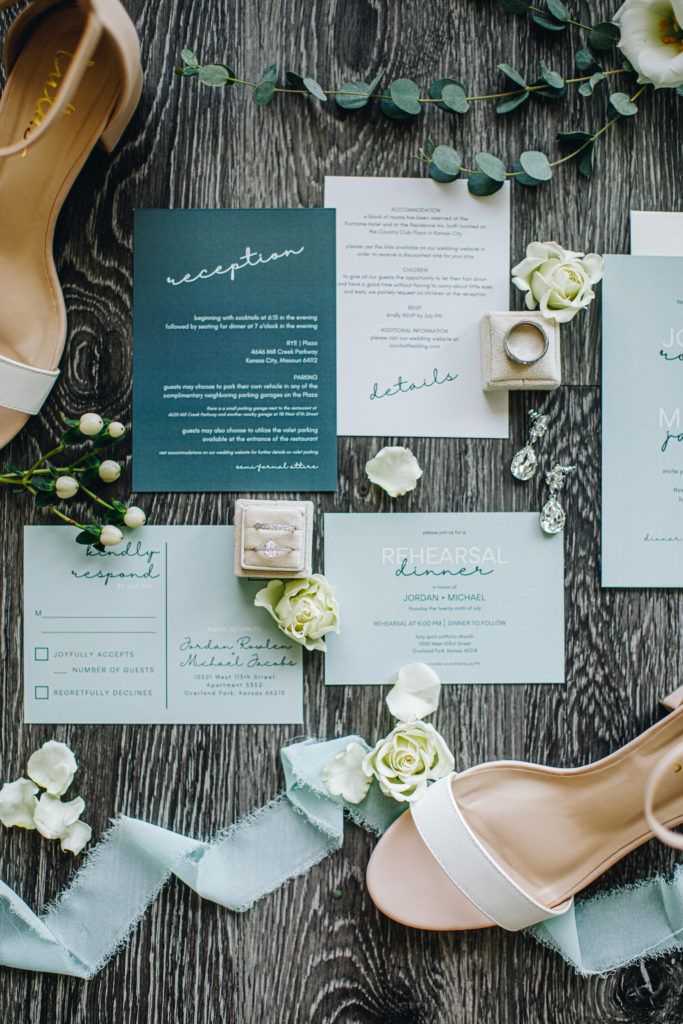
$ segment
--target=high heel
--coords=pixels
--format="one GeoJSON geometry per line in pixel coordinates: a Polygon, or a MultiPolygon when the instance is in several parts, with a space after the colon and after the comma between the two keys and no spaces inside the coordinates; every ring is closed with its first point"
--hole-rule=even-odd
{"type": "MultiPolygon", "coordinates": [[[[0,103],[0,286],[3,319],[0,328],[0,448],[7,444],[33,415],[39,412],[55,383],[66,338],[66,310],[52,255],[54,226],[61,206],[94,145],[99,142],[110,153],[119,141],[138,104],[143,84],[139,43],[135,27],[118,0],[33,0],[12,23],[5,40],[4,58],[7,80],[0,103]]],[[[0,0],[0,8],[11,6],[12,0],[0,0]]]]}
{"type": "Polygon", "coordinates": [[[498,926],[515,931],[561,915],[571,908],[574,896],[622,858],[654,836],[683,850],[683,837],[670,830],[683,822],[683,705],[678,702],[680,694],[667,701],[673,712],[620,750],[595,763],[578,768],[562,769],[521,762],[505,761],[482,764],[439,781],[388,829],[374,850],[368,866],[367,883],[372,900],[384,914],[406,926],[430,930],[462,930],[498,926]]]}

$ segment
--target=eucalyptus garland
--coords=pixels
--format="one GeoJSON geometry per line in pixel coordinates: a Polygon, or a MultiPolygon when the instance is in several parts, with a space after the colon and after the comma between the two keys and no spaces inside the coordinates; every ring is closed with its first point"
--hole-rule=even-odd
{"type": "Polygon", "coordinates": [[[469,191],[479,197],[496,193],[509,178],[526,187],[536,187],[551,180],[556,168],[573,161],[582,177],[589,178],[592,173],[596,142],[615,125],[638,114],[637,101],[647,86],[637,86],[633,66],[623,58],[613,67],[605,66],[620,39],[619,26],[612,21],[590,25],[574,19],[563,0],[499,0],[503,10],[528,17],[542,31],[559,35],[571,25],[586,33],[585,44],[573,54],[577,74],[567,77],[542,60],[531,78],[507,63],[497,65],[506,87],[480,95],[470,95],[460,78],[440,77],[423,90],[414,80],[402,77],[384,84],[385,71],[381,68],[370,81],[347,81],[335,88],[323,88],[314,78],[287,69],[284,84],[280,84],[280,70],[276,64],[269,65],[256,82],[240,78],[228,65],[219,63],[201,64],[194,51],[185,47],[181,54],[183,63],[174,70],[183,78],[196,78],[201,84],[215,88],[237,85],[252,90],[252,100],[259,108],[267,105],[279,94],[296,94],[325,103],[331,98],[343,111],[358,111],[374,101],[386,117],[405,122],[417,120],[430,106],[454,116],[465,116],[475,102],[496,101],[495,111],[498,116],[508,115],[530,101],[553,102],[564,96],[570,86],[577,86],[581,97],[589,97],[616,75],[626,80],[626,91],[609,92],[607,119],[594,130],[564,130],[555,136],[565,153],[552,161],[542,150],[524,150],[510,167],[497,155],[479,151],[467,167],[459,149],[449,144],[437,144],[429,138],[416,155],[428,168],[429,175],[438,182],[449,183],[466,174],[469,191]]]}

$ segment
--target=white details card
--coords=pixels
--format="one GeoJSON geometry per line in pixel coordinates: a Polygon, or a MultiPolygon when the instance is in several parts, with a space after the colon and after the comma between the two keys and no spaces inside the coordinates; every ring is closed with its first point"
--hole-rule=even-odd
{"type": "Polygon", "coordinates": [[[484,313],[509,309],[510,185],[489,198],[472,197],[464,180],[442,186],[431,180],[360,177],[326,177],[325,205],[337,209],[337,308],[338,434],[343,435],[378,436],[508,437],[508,392],[483,393],[479,332],[484,313]]]}
{"type": "Polygon", "coordinates": [[[74,531],[58,526],[33,526],[24,529],[24,666],[25,722],[30,723],[301,723],[303,708],[301,647],[281,634],[266,612],[253,606],[254,594],[264,583],[235,578],[232,568],[232,526],[147,526],[130,534],[122,544],[102,551],[74,543],[74,531]]]}

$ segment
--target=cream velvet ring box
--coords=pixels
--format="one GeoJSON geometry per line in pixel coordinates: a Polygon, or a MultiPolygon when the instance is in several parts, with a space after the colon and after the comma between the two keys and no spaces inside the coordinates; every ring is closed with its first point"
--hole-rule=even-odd
{"type": "Polygon", "coordinates": [[[308,501],[267,500],[238,499],[235,504],[234,527],[234,573],[240,577],[275,579],[302,578],[310,576],[312,571],[313,515],[313,503],[308,501]]]}
{"type": "Polygon", "coordinates": [[[485,314],[481,323],[482,386],[484,391],[505,390],[554,390],[562,383],[560,332],[560,324],[547,320],[539,312],[519,311],[502,311],[485,314]],[[509,348],[532,362],[514,361],[506,350],[506,339],[509,348]],[[543,350],[547,338],[547,348],[540,358],[536,358],[543,350]]]}

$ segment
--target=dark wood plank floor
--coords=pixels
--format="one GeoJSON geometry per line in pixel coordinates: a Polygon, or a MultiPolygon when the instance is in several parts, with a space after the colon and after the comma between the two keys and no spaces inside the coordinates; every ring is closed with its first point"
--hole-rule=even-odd
{"type": "MultiPolygon", "coordinates": [[[[432,110],[421,124],[405,127],[368,110],[348,117],[293,96],[259,112],[241,91],[199,89],[171,74],[182,44],[192,44],[203,58],[225,60],[250,78],[275,59],[331,85],[386,65],[392,78],[406,73],[424,83],[444,74],[462,75],[471,90],[485,92],[500,80],[494,68],[501,59],[531,70],[541,57],[568,73],[582,34],[572,28],[572,45],[540,34],[487,0],[194,0],[127,0],[142,39],[146,86],[139,111],[114,158],[93,154],[62,214],[55,243],[71,328],[62,377],[43,413],[3,455],[17,464],[50,445],[61,412],[98,411],[126,419],[130,408],[132,212],[135,207],[202,206],[316,206],[322,202],[324,174],[411,175],[422,172],[413,155],[427,135],[512,158],[523,148],[546,148],[556,128],[603,123],[605,96],[532,107],[502,122],[482,103],[463,121],[432,110]]],[[[162,893],[124,951],[91,983],[0,969],[0,1017],[9,1024],[263,1024],[291,1022],[337,1024],[588,1024],[626,1022],[670,1024],[683,1020],[683,959],[673,956],[605,978],[581,979],[561,960],[525,936],[494,931],[437,936],[407,931],[378,916],[365,893],[362,875],[373,841],[349,825],[345,850],[239,917],[173,883],[162,893]]],[[[542,401],[554,419],[545,450],[580,465],[567,493],[567,687],[452,687],[437,718],[462,768],[481,759],[511,756],[567,765],[595,758],[620,745],[657,718],[657,697],[682,679],[683,599],[678,591],[604,592],[599,587],[600,460],[599,309],[564,330],[567,385],[542,401]]],[[[37,520],[25,503],[0,495],[2,648],[1,778],[16,777],[33,749],[55,733],[74,747],[83,766],[80,785],[98,833],[116,811],[136,815],[192,835],[207,836],[275,794],[282,784],[278,748],[302,729],[279,727],[25,727],[22,723],[21,658],[21,527],[37,520]]],[[[639,118],[610,132],[598,154],[599,173],[591,183],[580,182],[571,168],[538,192],[514,188],[512,255],[516,260],[528,240],[554,238],[575,249],[628,252],[628,209],[683,209],[681,146],[683,101],[669,94],[644,98],[639,118]]],[[[525,510],[539,506],[541,487],[514,484],[505,464],[525,432],[528,395],[513,397],[511,441],[410,440],[426,476],[400,507],[409,510],[525,510]]],[[[324,737],[354,731],[373,737],[389,726],[377,689],[323,689],[319,659],[306,659],[306,732],[324,737]]],[[[0,835],[0,876],[38,909],[68,880],[72,866],[53,846],[16,830],[0,835]]],[[[380,443],[405,443],[407,438],[339,440],[340,491],[316,499],[317,510],[389,510],[390,501],[368,487],[362,467],[380,443]]],[[[156,523],[222,523],[230,521],[233,498],[227,495],[142,497],[156,523]]],[[[596,887],[626,882],[673,866],[669,852],[651,845],[628,858],[596,887]]],[[[569,0],[572,9],[593,20],[610,16],[619,0],[569,0]]]]}

